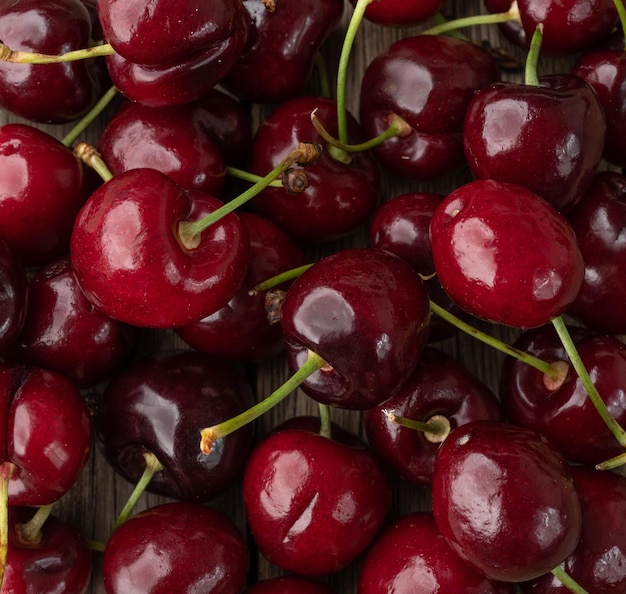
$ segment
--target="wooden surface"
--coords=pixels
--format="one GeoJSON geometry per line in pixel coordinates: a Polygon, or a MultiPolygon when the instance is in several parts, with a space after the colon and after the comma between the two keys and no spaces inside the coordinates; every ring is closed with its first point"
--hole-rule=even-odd
{"type": "MultiPolygon", "coordinates": [[[[131,485],[115,473],[95,450],[79,482],[58,504],[55,513],[79,527],[88,538],[105,542],[116,518],[132,489],[131,485]]],[[[357,37],[350,63],[348,107],[356,114],[361,75],[368,63],[394,40],[418,32],[419,28],[404,29],[384,28],[365,22],[357,37]]],[[[501,355],[465,336],[459,336],[436,345],[455,357],[497,392],[501,355]]],[[[298,391],[257,423],[258,439],[281,420],[300,414],[317,414],[317,405],[298,391]]],[[[284,358],[280,356],[249,371],[258,398],[263,398],[287,378],[288,372],[284,358]]],[[[404,512],[429,508],[428,490],[399,483],[394,486],[394,499],[390,519],[404,512]]],[[[384,198],[417,189],[447,193],[468,179],[465,173],[436,183],[421,184],[385,177],[384,198]]],[[[239,491],[235,487],[210,504],[222,510],[234,520],[243,533],[247,535],[239,491]]],[[[486,39],[523,61],[524,53],[504,40],[495,26],[484,26],[464,31],[474,40],[486,39]]],[[[341,572],[326,579],[341,594],[355,593],[358,562],[341,572]]],[[[328,70],[333,80],[344,31],[343,24],[330,37],[324,47],[328,70]]],[[[445,16],[484,13],[480,0],[456,0],[445,5],[445,16]]],[[[346,246],[367,244],[367,237],[364,231],[348,239],[310,251],[309,255],[312,259],[346,246]]],[[[279,575],[281,571],[253,552],[249,579],[279,575]]],[[[353,412],[334,410],[331,417],[334,421],[362,435],[361,414],[353,412]]],[[[168,332],[150,332],[150,348],[184,346],[168,332]]],[[[104,594],[101,576],[101,553],[94,553],[94,569],[90,594],[104,594]]],[[[568,70],[569,60],[556,61],[541,59],[540,73],[568,70]]],[[[104,117],[87,130],[82,139],[95,143],[107,117],[104,117]]],[[[137,512],[166,500],[162,497],[146,493],[138,503],[137,512]]],[[[508,329],[483,325],[489,332],[509,342],[515,333],[508,329]]],[[[60,139],[70,127],[37,125],[60,139]]],[[[255,123],[268,111],[269,107],[254,106],[253,112],[255,123]]],[[[505,72],[502,77],[511,80],[519,79],[520,73],[505,72]]],[[[7,114],[2,114],[2,122],[23,120],[7,114]]],[[[346,7],[346,18],[352,9],[346,7]]]]}

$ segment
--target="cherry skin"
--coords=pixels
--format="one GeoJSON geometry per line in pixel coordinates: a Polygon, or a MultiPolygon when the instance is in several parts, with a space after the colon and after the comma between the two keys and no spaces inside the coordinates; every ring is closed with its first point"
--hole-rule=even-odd
{"type": "Polygon", "coordinates": [[[547,75],[539,78],[539,86],[504,82],[486,86],[479,90],[472,99],[467,110],[464,128],[464,148],[470,169],[475,179],[488,179],[519,184],[538,194],[562,212],[572,208],[582,197],[589,187],[602,158],[606,127],[604,111],[595,93],[587,83],[574,75],[547,75]]]}
{"type": "Polygon", "coordinates": [[[230,92],[244,100],[259,103],[278,103],[303,94],[314,64],[316,53],[343,14],[344,4],[342,0],[281,0],[270,10],[265,2],[257,0],[242,0],[250,21],[248,42],[239,59],[223,80],[223,86],[230,92]]]}
{"type": "Polygon", "coordinates": [[[68,148],[52,136],[27,124],[5,124],[0,129],[0,235],[9,245],[19,260],[26,266],[41,265],[67,253],[74,219],[88,197],[89,188],[84,167],[68,148]]]}
{"type": "Polygon", "coordinates": [[[12,342],[22,329],[25,321],[28,301],[28,281],[25,269],[15,256],[14,252],[4,240],[0,240],[0,287],[3,287],[0,291],[0,353],[12,342]]]}
{"type": "Polygon", "coordinates": [[[174,502],[159,505],[136,514],[120,525],[109,538],[103,555],[103,579],[107,594],[136,594],[148,592],[155,594],[170,594],[174,592],[185,594],[201,591],[216,594],[238,594],[244,589],[249,560],[249,553],[244,540],[232,521],[215,509],[197,504],[174,502]]]}
{"type": "Polygon", "coordinates": [[[420,279],[407,262],[392,254],[373,248],[351,248],[333,254],[319,261],[302,274],[288,290],[282,306],[281,321],[290,366],[294,371],[303,365],[310,350],[322,357],[329,365],[315,372],[300,385],[303,391],[317,401],[345,408],[366,409],[377,405],[391,397],[409,377],[418,361],[428,335],[430,309],[426,291],[420,279]]]}
{"type": "MultiPolygon", "coordinates": [[[[250,202],[252,209],[275,223],[300,243],[321,243],[344,237],[354,232],[365,223],[374,211],[379,201],[380,179],[377,167],[369,153],[357,153],[352,155],[348,164],[339,162],[325,150],[317,163],[305,167],[310,184],[306,190],[294,196],[281,188],[267,188],[250,202]]],[[[261,123],[256,133],[251,156],[250,171],[259,175],[265,175],[289,154],[300,141],[314,142],[323,145],[323,141],[311,122],[311,113],[315,111],[319,120],[331,135],[337,136],[337,108],[334,102],[323,97],[297,97],[281,104],[261,123]]],[[[355,119],[348,114],[348,129],[351,143],[365,140],[355,119]]]]}
{"type": "Polygon", "coordinates": [[[581,505],[568,466],[560,452],[542,435],[534,431],[499,422],[478,421],[456,427],[442,444],[435,461],[432,484],[432,507],[437,526],[448,544],[468,563],[485,576],[498,581],[515,582],[530,580],[551,571],[573,552],[581,535],[581,505]]]}
{"type": "Polygon", "coordinates": [[[369,545],[381,526],[390,504],[390,487],[387,476],[377,460],[368,450],[348,446],[316,433],[299,429],[286,429],[271,434],[255,447],[249,459],[243,477],[244,506],[250,529],[260,552],[271,562],[285,570],[311,577],[333,573],[348,565],[369,545]]]}
{"type": "Polygon", "coordinates": [[[372,150],[376,158],[393,174],[420,180],[432,180],[454,172],[466,164],[463,149],[463,122],[468,103],[477,89],[498,79],[497,67],[490,54],[472,43],[445,36],[417,35],[396,41],[369,64],[363,76],[360,95],[360,120],[367,138],[377,136],[389,128],[392,116],[398,116],[410,126],[411,132],[387,140],[372,150]]]}
{"type": "MultiPolygon", "coordinates": [[[[176,329],[177,334],[188,344],[197,350],[220,357],[241,361],[256,363],[276,355],[285,348],[280,324],[269,322],[266,306],[266,292],[250,295],[249,291],[259,283],[278,274],[305,264],[305,257],[297,245],[278,227],[263,217],[249,212],[241,212],[239,216],[247,233],[250,243],[250,254],[246,277],[234,297],[224,306],[214,313],[193,324],[176,329]]],[[[275,289],[286,290],[289,285],[283,284],[275,289]]]]}
{"type": "Polygon", "coordinates": [[[130,359],[138,342],[139,332],[137,328],[121,323],[106,316],[92,306],[80,289],[71,268],[69,257],[65,256],[39,269],[31,279],[28,292],[29,296],[23,327],[20,332],[3,353],[5,360],[51,369],[66,376],[81,388],[89,387],[110,377],[130,359]]]}
{"type": "Polygon", "coordinates": [[[248,243],[244,230],[237,216],[231,213],[203,232],[196,247],[183,245],[178,226],[184,221],[194,221],[217,209],[222,204],[210,195],[199,192],[187,192],[164,174],[153,169],[141,168],[120,173],[95,191],[77,216],[71,239],[70,253],[72,266],[79,284],[89,301],[108,316],[129,324],[145,327],[170,328],[194,322],[214,312],[230,300],[243,281],[247,265],[248,243]]]}
{"type": "Polygon", "coordinates": [[[315,580],[301,576],[290,575],[264,579],[248,587],[243,594],[336,594],[334,590],[327,586],[315,580]]]}
{"type": "Polygon", "coordinates": [[[431,219],[431,247],[436,271],[444,289],[458,305],[476,317],[511,326],[525,328],[540,326],[563,313],[575,299],[583,280],[584,266],[574,233],[565,218],[537,195],[521,186],[489,180],[476,180],[462,185],[446,197],[431,219]]]}
{"type": "MultiPolygon", "coordinates": [[[[546,380],[542,373],[521,362],[507,357],[503,363],[500,394],[503,407],[508,419],[512,422],[535,430],[547,436],[570,461],[586,464],[597,464],[622,453],[622,448],[595,409],[575,371],[571,367],[561,382],[555,384],[546,380]]],[[[611,335],[601,335],[578,328],[571,328],[570,333],[582,360],[610,413],[622,425],[626,420],[626,407],[623,384],[626,373],[626,346],[611,335]]],[[[515,343],[516,347],[548,362],[568,362],[567,355],[554,329],[549,325],[524,332],[515,343]]]]}
{"type": "Polygon", "coordinates": [[[377,538],[366,554],[361,567],[358,580],[358,594],[380,594],[384,592],[392,592],[396,594],[437,594],[441,592],[480,592],[484,594],[513,594],[514,589],[512,585],[490,580],[465,563],[452,549],[441,536],[432,514],[428,512],[419,512],[402,516],[385,529],[377,538]]]}
{"type": "Polygon", "coordinates": [[[37,541],[25,540],[19,527],[20,523],[27,522],[34,512],[26,508],[10,507],[9,512],[8,549],[5,569],[2,584],[2,591],[16,593],[36,592],[40,594],[54,594],[60,592],[71,594],[84,594],[89,586],[92,569],[92,552],[86,540],[74,526],[52,515],[48,517],[38,534],[37,541]]]}
{"type": "Polygon", "coordinates": [[[220,440],[210,456],[198,455],[198,428],[205,424],[211,425],[232,417],[252,406],[254,399],[250,386],[238,372],[223,362],[193,351],[156,354],[136,361],[112,380],[101,397],[95,419],[97,440],[105,457],[120,474],[133,483],[138,481],[146,466],[144,452],[153,453],[164,468],[153,476],[146,490],[177,499],[193,502],[207,502],[231,486],[240,475],[252,445],[253,426],[249,425],[220,440]]]}
{"type": "MultiPolygon", "coordinates": [[[[579,544],[571,555],[561,564],[563,568],[572,578],[589,592],[611,594],[623,591],[626,581],[626,558],[625,523],[623,511],[626,504],[626,478],[610,472],[597,471],[588,467],[574,466],[571,471],[581,503],[582,511],[582,532],[579,544]]],[[[535,580],[521,584],[521,591],[527,594],[565,594],[570,591],[550,573],[535,580]]]]}
{"type": "Polygon", "coordinates": [[[451,429],[471,421],[482,420],[503,420],[504,416],[495,395],[477,378],[456,361],[442,352],[429,347],[424,350],[411,376],[392,397],[376,407],[367,411],[364,416],[364,424],[370,447],[405,480],[414,484],[430,485],[434,462],[440,443],[445,437],[438,438],[410,428],[403,427],[388,418],[389,413],[426,423],[434,417],[444,416],[450,424],[451,429]]]}
{"type": "MultiPolygon", "coordinates": [[[[443,0],[429,0],[425,2],[420,0],[382,0],[370,3],[367,7],[364,14],[365,18],[372,22],[382,25],[389,26],[401,26],[416,25],[421,23],[435,15],[441,8],[443,4],[443,0]]],[[[357,0],[350,0],[354,6],[357,0]]]]}
{"type": "Polygon", "coordinates": [[[1,428],[3,453],[1,462],[14,464],[16,468],[9,481],[9,504],[17,506],[34,506],[50,504],[58,500],[77,480],[88,458],[91,449],[92,427],[91,420],[86,404],[77,388],[65,377],[57,373],[32,367],[3,363],[0,366],[0,397],[4,413],[4,421],[1,428]]]}

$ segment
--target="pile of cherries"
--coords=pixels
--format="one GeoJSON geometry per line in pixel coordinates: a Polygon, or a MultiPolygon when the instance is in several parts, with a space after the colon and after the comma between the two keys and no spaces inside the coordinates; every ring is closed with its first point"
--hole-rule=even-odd
{"type": "Polygon", "coordinates": [[[626,10],[614,0],[458,0],[212,0],[0,0],[0,105],[6,116],[0,131],[0,389],[4,456],[0,463],[0,592],[281,594],[486,593],[499,594],[626,593],[626,181],[626,10]],[[468,362],[476,352],[496,365],[487,378],[468,362]],[[114,505],[113,521],[102,529],[100,505],[114,505]],[[109,500],[85,499],[89,488],[109,500]],[[491,43],[478,41],[487,27],[491,43]]]}

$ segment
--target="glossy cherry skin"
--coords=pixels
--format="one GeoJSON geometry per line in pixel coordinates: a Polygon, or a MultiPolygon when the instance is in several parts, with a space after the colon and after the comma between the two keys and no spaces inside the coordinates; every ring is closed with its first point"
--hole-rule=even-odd
{"type": "Polygon", "coordinates": [[[566,211],[579,202],[591,183],[602,158],[606,127],[604,111],[595,93],[587,83],[574,75],[548,75],[540,78],[539,86],[503,82],[483,87],[474,96],[467,110],[464,129],[464,148],[470,169],[475,179],[490,179],[522,185],[540,195],[560,211],[566,211]]]}
{"type": "Polygon", "coordinates": [[[393,174],[420,180],[436,179],[460,169],[465,163],[463,148],[463,122],[468,103],[477,89],[498,79],[498,71],[494,60],[488,52],[471,43],[447,36],[416,35],[396,41],[369,64],[363,76],[360,95],[360,120],[366,137],[374,137],[388,129],[392,116],[398,116],[410,126],[410,132],[390,139],[373,149],[374,156],[393,174]]]}
{"type": "Polygon", "coordinates": [[[70,265],[69,257],[65,256],[41,268],[31,279],[28,291],[29,298],[24,323],[20,333],[2,354],[6,360],[50,369],[65,375],[81,388],[89,387],[110,377],[129,360],[139,339],[139,332],[137,328],[121,323],[101,313],[87,300],[78,285],[70,265]]]}
{"type": "Polygon", "coordinates": [[[149,491],[177,499],[193,502],[207,502],[231,486],[240,475],[252,445],[253,425],[247,425],[236,432],[219,440],[210,455],[198,454],[199,428],[213,425],[235,416],[254,405],[254,398],[250,386],[234,368],[218,360],[193,351],[182,351],[156,354],[136,361],[112,380],[101,397],[95,419],[98,442],[105,457],[119,473],[133,483],[137,482],[145,468],[144,452],[148,451],[155,455],[165,469],[155,474],[147,487],[149,491]]]}
{"type": "MultiPolygon", "coordinates": [[[[594,465],[620,454],[623,450],[595,409],[575,371],[570,368],[562,383],[551,386],[542,373],[518,361],[508,358],[503,363],[500,394],[505,413],[511,422],[531,428],[544,434],[573,462],[594,465]]],[[[571,328],[570,333],[582,360],[610,413],[622,425],[626,420],[626,404],[624,400],[624,382],[626,378],[626,346],[613,336],[601,335],[577,328],[571,328]]],[[[549,362],[569,361],[556,332],[550,325],[527,331],[521,335],[515,343],[516,347],[549,362]]]]}
{"type": "Polygon", "coordinates": [[[427,294],[422,282],[407,262],[392,254],[373,248],[353,248],[340,251],[319,261],[302,274],[288,290],[282,306],[281,322],[291,370],[302,367],[310,349],[324,359],[330,367],[317,370],[300,386],[305,393],[320,402],[345,408],[366,409],[377,405],[391,397],[409,377],[418,361],[427,338],[430,309],[427,294]]]}
{"type": "MultiPolygon", "coordinates": [[[[232,299],[216,312],[193,324],[176,329],[177,334],[188,344],[197,350],[217,356],[235,360],[256,363],[276,355],[283,350],[284,344],[281,326],[268,320],[266,301],[267,293],[263,291],[255,295],[249,295],[250,290],[259,283],[281,273],[305,264],[304,254],[291,238],[275,225],[263,217],[250,212],[241,212],[239,216],[250,242],[249,258],[246,276],[240,288],[232,299]]],[[[287,290],[289,283],[284,283],[276,289],[287,290]]]]}
{"type": "Polygon", "coordinates": [[[25,269],[15,256],[14,252],[4,240],[0,240],[0,353],[15,339],[21,330],[25,322],[28,300],[28,281],[25,269]]]}
{"type": "Polygon", "coordinates": [[[370,447],[405,480],[414,484],[430,485],[434,462],[440,444],[426,436],[423,432],[404,427],[388,419],[387,412],[425,423],[436,415],[444,416],[450,423],[452,429],[468,422],[480,420],[504,421],[502,410],[494,394],[477,378],[451,357],[433,348],[425,348],[412,375],[392,397],[380,405],[367,411],[364,416],[364,424],[370,447]]]}
{"type": "Polygon", "coordinates": [[[76,481],[82,470],[91,450],[92,423],[86,404],[77,388],[68,379],[57,373],[32,367],[4,363],[0,365],[0,396],[4,417],[1,429],[2,461],[13,463],[16,468],[9,482],[9,504],[19,506],[34,506],[50,504],[59,499],[76,481]]]}
{"type": "Polygon", "coordinates": [[[334,590],[327,586],[313,579],[301,576],[291,575],[264,579],[248,587],[243,594],[336,594],[334,590]]]}
{"type": "MultiPolygon", "coordinates": [[[[369,153],[355,153],[348,164],[337,161],[325,150],[317,163],[305,168],[310,184],[305,191],[294,196],[281,188],[267,188],[251,201],[251,208],[275,223],[300,243],[319,243],[334,240],[352,233],[367,222],[378,204],[380,191],[380,176],[375,162],[369,153]]],[[[259,125],[252,149],[250,169],[253,173],[264,176],[275,167],[295,149],[299,142],[311,142],[325,144],[311,123],[311,113],[316,110],[317,117],[331,135],[337,136],[337,110],[336,103],[325,98],[305,96],[292,99],[281,104],[259,125]]],[[[355,119],[348,114],[348,126],[350,142],[356,143],[365,140],[355,119]]]]}
{"type": "Polygon", "coordinates": [[[205,129],[188,106],[149,107],[133,102],[126,102],[107,123],[98,141],[98,150],[113,175],[130,169],[151,167],[166,174],[184,188],[200,190],[218,197],[224,188],[225,168],[224,156],[216,138],[205,129]]]}
{"type": "Polygon", "coordinates": [[[526,581],[547,573],[574,551],[581,534],[581,506],[567,463],[559,451],[542,435],[534,431],[499,422],[478,421],[457,427],[442,444],[435,461],[432,484],[432,507],[437,526],[448,544],[468,563],[484,575],[492,579],[508,582],[526,581]]]}
{"type": "Polygon", "coordinates": [[[89,587],[92,570],[92,552],[87,541],[75,527],[53,515],[48,517],[39,534],[40,540],[33,542],[24,539],[16,524],[28,521],[34,512],[26,508],[10,507],[9,512],[9,522],[7,559],[2,584],[2,592],[10,592],[16,594],[26,594],[32,592],[43,594],[55,594],[59,592],[70,594],[84,594],[89,587]]]}
{"type": "Polygon", "coordinates": [[[0,127],[0,236],[8,243],[18,259],[26,266],[41,265],[67,252],[74,219],[88,197],[88,186],[84,168],[70,150],[54,137],[27,124],[13,123],[0,127]]]}
{"type": "Polygon", "coordinates": [[[361,567],[358,580],[358,594],[380,594],[390,592],[397,594],[437,594],[443,592],[480,592],[484,594],[513,594],[514,590],[512,585],[493,581],[483,576],[463,561],[449,546],[439,532],[432,514],[428,512],[419,512],[402,516],[385,529],[377,538],[366,554],[361,567]]]}
{"type": "Polygon", "coordinates": [[[540,197],[522,186],[489,180],[476,180],[462,185],[446,197],[431,219],[431,247],[436,271],[444,289],[457,304],[474,316],[494,322],[521,328],[540,326],[564,312],[575,299],[583,280],[584,266],[574,233],[564,217],[540,197]]]}
{"type": "MultiPolygon", "coordinates": [[[[71,63],[34,65],[0,61],[0,103],[3,108],[30,121],[50,123],[63,123],[77,119],[89,110],[101,94],[101,79],[97,64],[83,60],[71,63]]],[[[89,13],[80,0],[53,0],[43,3],[36,0],[3,0],[0,4],[0,39],[13,50],[21,50],[56,55],[87,47],[91,38],[92,27],[89,13]]]]}
{"type": "MultiPolygon", "coordinates": [[[[582,466],[574,466],[571,471],[580,500],[582,511],[582,532],[579,544],[571,555],[560,566],[587,591],[600,594],[617,594],[623,591],[626,584],[626,529],[623,511],[626,504],[626,479],[619,475],[582,466]]],[[[526,594],[566,594],[570,591],[550,573],[535,580],[521,584],[521,590],[526,594]]]]}
{"type": "Polygon", "coordinates": [[[247,45],[240,58],[226,76],[222,84],[228,91],[245,100],[260,103],[279,103],[303,93],[314,65],[316,53],[343,14],[344,4],[342,0],[283,0],[275,3],[275,9],[269,10],[261,0],[243,0],[242,5],[247,12],[250,23],[247,45]]]}
{"type": "MultiPolygon", "coordinates": [[[[369,3],[365,11],[365,18],[372,22],[382,25],[389,26],[402,26],[415,25],[419,24],[433,16],[440,10],[443,4],[443,0],[430,0],[426,1],[416,0],[379,0],[381,1],[369,3]]],[[[354,6],[357,0],[350,0],[354,6]]]]}
{"type": "Polygon", "coordinates": [[[89,300],[106,315],[129,324],[145,327],[170,328],[194,322],[217,310],[230,300],[243,281],[247,264],[248,242],[238,217],[232,213],[202,233],[197,247],[189,249],[183,246],[178,232],[179,224],[184,221],[194,221],[217,209],[222,204],[210,195],[198,192],[187,192],[164,174],[153,169],[133,169],[119,174],[96,190],[79,213],[72,233],[70,251],[72,267],[81,288],[89,300]]]}
{"type": "Polygon", "coordinates": [[[585,265],[585,273],[582,286],[574,302],[567,311],[593,329],[611,334],[626,334],[626,307],[624,282],[626,269],[626,177],[615,172],[601,172],[595,177],[590,189],[581,202],[567,217],[576,235],[585,265]]]}
{"type": "Polygon", "coordinates": [[[319,576],[335,572],[348,565],[369,545],[382,525],[390,504],[390,486],[388,477],[375,457],[367,449],[350,447],[313,432],[297,429],[286,429],[271,434],[255,447],[249,459],[243,477],[244,506],[251,531],[259,551],[271,562],[285,570],[307,576],[319,576]]]}
{"type": "Polygon", "coordinates": [[[103,558],[103,579],[107,594],[136,594],[148,592],[152,594],[191,594],[200,591],[216,594],[239,594],[245,585],[249,561],[249,552],[240,533],[230,519],[215,509],[197,504],[174,502],[159,505],[134,515],[116,529],[107,542],[103,558]]]}

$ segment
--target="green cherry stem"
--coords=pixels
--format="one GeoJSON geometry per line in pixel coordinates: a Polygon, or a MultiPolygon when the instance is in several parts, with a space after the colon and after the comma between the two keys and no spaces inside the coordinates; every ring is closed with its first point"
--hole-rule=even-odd
{"type": "Polygon", "coordinates": [[[550,571],[572,594],[591,594],[581,586],[560,566],[557,567],[550,571]]]}
{"type": "Polygon", "coordinates": [[[117,528],[129,518],[139,499],[154,476],[157,472],[161,472],[164,468],[155,455],[147,451],[142,454],[146,462],[146,466],[142,475],[138,481],[117,519],[113,529],[117,528]]]}
{"type": "Polygon", "coordinates": [[[439,443],[443,442],[451,431],[451,426],[449,420],[444,415],[435,415],[426,422],[419,421],[397,415],[390,411],[384,411],[389,421],[397,424],[403,427],[422,432],[427,440],[432,443],[439,443]]]}
{"type": "Polygon", "coordinates": [[[320,419],[320,429],[319,433],[320,435],[329,439],[332,439],[331,418],[330,411],[330,407],[327,405],[322,403],[318,403],[318,407],[320,419]]]}
{"type": "MultiPolygon", "coordinates": [[[[230,166],[226,166],[226,173],[231,176],[241,180],[256,183],[264,179],[260,176],[238,168],[230,166]]],[[[284,187],[282,182],[278,179],[273,181],[269,185],[269,187],[284,187]]]]}
{"type": "Polygon", "coordinates": [[[589,396],[594,406],[607,426],[613,434],[622,447],[626,447],[626,432],[617,422],[610,413],[591,379],[570,335],[563,318],[560,316],[551,321],[569,358],[572,365],[589,396]]]}
{"type": "Polygon", "coordinates": [[[8,551],[8,534],[9,530],[8,513],[9,505],[8,501],[9,497],[9,484],[11,476],[15,473],[17,467],[11,462],[5,461],[0,464],[0,589],[1,589],[4,576],[8,551]]]}
{"type": "Polygon", "coordinates": [[[438,35],[450,33],[459,29],[481,25],[496,24],[514,21],[520,21],[519,12],[515,3],[513,3],[513,7],[508,11],[500,13],[475,15],[446,21],[424,30],[419,34],[426,35],[438,35]]]}
{"type": "Polygon", "coordinates": [[[217,440],[226,436],[258,418],[277,405],[289,395],[313,373],[328,366],[325,360],[313,352],[309,351],[307,360],[286,382],[268,396],[249,409],[233,417],[214,426],[203,428],[200,432],[200,451],[207,456],[211,453],[214,444],[217,440]]]}
{"type": "Polygon", "coordinates": [[[41,530],[46,521],[51,514],[53,509],[53,504],[38,506],[35,513],[28,522],[17,524],[16,528],[22,541],[28,543],[36,543],[41,541],[41,530]]]}
{"type": "Polygon", "coordinates": [[[116,53],[110,44],[101,44],[86,48],[70,51],[63,54],[55,55],[42,54],[42,53],[13,50],[4,44],[0,43],[0,61],[24,64],[46,64],[63,63],[111,55],[116,53]]]}
{"type": "Polygon", "coordinates": [[[543,24],[539,23],[536,28],[531,39],[530,45],[525,64],[524,79],[525,84],[529,86],[539,86],[538,69],[538,62],[540,55],[541,47],[543,39],[543,24]]]}
{"type": "Polygon", "coordinates": [[[105,182],[110,181],[113,177],[113,175],[100,155],[91,145],[85,142],[80,142],[74,149],[74,155],[95,171],[101,178],[105,182]]]}
{"type": "Polygon", "coordinates": [[[315,62],[314,62],[319,82],[320,88],[320,96],[326,98],[331,98],[331,90],[326,62],[323,55],[318,51],[315,56],[315,62]]]}
{"type": "Polygon", "coordinates": [[[291,269],[278,274],[263,281],[252,288],[248,293],[250,296],[254,296],[262,292],[269,290],[286,282],[296,279],[304,272],[314,264],[307,264],[302,266],[291,269]]]}
{"type": "Polygon", "coordinates": [[[66,147],[72,146],[77,139],[106,108],[117,94],[117,88],[113,86],[98,100],[86,115],[77,122],[61,141],[66,147]]]}

